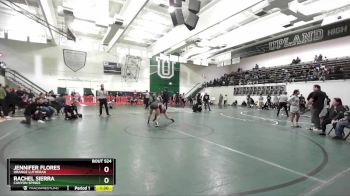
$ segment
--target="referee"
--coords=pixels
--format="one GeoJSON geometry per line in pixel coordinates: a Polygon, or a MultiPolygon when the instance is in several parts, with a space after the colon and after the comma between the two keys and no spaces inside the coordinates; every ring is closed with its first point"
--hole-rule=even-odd
{"type": "Polygon", "coordinates": [[[100,116],[102,115],[102,109],[103,105],[104,105],[106,112],[106,114],[109,116],[110,115],[108,110],[107,103],[107,91],[105,91],[104,86],[105,85],[101,84],[101,89],[97,91],[98,100],[99,100],[100,116]]]}

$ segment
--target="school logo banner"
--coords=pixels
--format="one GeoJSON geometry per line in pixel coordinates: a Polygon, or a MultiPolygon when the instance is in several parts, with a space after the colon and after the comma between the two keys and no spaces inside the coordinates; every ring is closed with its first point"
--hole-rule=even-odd
{"type": "Polygon", "coordinates": [[[81,69],[85,66],[87,53],[82,51],[77,51],[73,50],[63,49],[63,53],[64,61],[65,65],[71,69],[72,71],[76,72],[81,69]]]}
{"type": "Polygon", "coordinates": [[[319,27],[311,28],[306,30],[296,31],[285,36],[265,42],[251,46],[247,47],[248,48],[239,49],[232,51],[231,56],[233,58],[243,58],[263,54],[279,50],[300,46],[319,42],[338,38],[350,35],[350,20],[346,20],[344,21],[319,27]]]}
{"type": "Polygon", "coordinates": [[[180,67],[179,58],[180,57],[171,55],[169,56],[161,54],[156,56],[155,56],[150,59],[150,91],[153,92],[160,92],[167,88],[169,92],[178,92],[179,90],[179,83],[180,67]]]}
{"type": "Polygon", "coordinates": [[[157,72],[158,76],[164,79],[172,79],[170,78],[174,77],[174,69],[175,71],[174,64],[177,62],[170,61],[170,59],[168,57],[162,58],[162,55],[158,57],[156,57],[157,61],[157,72]]]}

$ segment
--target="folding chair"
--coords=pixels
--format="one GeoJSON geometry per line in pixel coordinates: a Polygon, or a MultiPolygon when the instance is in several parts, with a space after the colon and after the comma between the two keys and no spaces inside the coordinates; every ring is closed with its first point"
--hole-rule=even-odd
{"type": "MultiPolygon", "coordinates": [[[[348,140],[347,139],[350,135],[350,130],[348,133],[344,138],[344,140],[348,140]]],[[[332,127],[332,129],[330,129],[330,131],[328,133],[329,136],[330,134],[334,129],[335,131],[335,127],[332,127]]],[[[350,127],[345,127],[345,129],[348,128],[346,129],[350,129],[350,127]]],[[[344,136],[345,135],[344,130],[342,134],[344,136]]]]}
{"type": "Polygon", "coordinates": [[[332,127],[328,133],[327,135],[331,135],[329,134],[335,129],[332,125],[332,127]]]}
{"type": "MultiPolygon", "coordinates": [[[[347,139],[350,135],[350,130],[349,130],[348,134],[345,136],[344,140],[348,140],[347,139]]],[[[345,127],[345,129],[348,128],[346,129],[350,129],[350,128],[350,127],[345,127]]]]}

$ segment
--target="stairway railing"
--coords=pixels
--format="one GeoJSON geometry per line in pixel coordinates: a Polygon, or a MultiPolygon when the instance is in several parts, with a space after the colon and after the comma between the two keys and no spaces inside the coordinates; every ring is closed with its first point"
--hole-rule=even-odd
{"type": "Polygon", "coordinates": [[[5,71],[5,78],[25,89],[30,90],[35,94],[46,93],[47,91],[42,88],[24,76],[18,72],[12,69],[8,68],[6,68],[5,71]]]}
{"type": "Polygon", "coordinates": [[[185,94],[187,98],[192,97],[202,90],[204,87],[202,83],[196,83],[198,84],[194,84],[196,85],[192,88],[185,94]]]}

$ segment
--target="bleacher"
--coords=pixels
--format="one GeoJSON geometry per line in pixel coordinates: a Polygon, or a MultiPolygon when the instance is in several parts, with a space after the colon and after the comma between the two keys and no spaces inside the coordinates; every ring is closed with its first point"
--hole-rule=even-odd
{"type": "Polygon", "coordinates": [[[279,83],[308,81],[350,79],[350,57],[347,57],[328,59],[317,62],[305,62],[297,64],[289,65],[275,66],[277,67],[261,68],[236,72],[232,72],[212,81],[205,83],[205,86],[209,87],[218,86],[240,85],[255,84],[279,83]]]}

